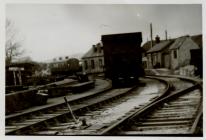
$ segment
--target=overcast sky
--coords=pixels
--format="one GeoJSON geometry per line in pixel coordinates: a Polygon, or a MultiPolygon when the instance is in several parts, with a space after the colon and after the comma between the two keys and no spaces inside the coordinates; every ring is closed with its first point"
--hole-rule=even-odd
{"type": "Polygon", "coordinates": [[[143,43],[149,39],[150,33],[149,25],[152,21],[153,27],[153,38],[158,34],[161,39],[165,39],[165,31],[167,28],[168,36],[171,38],[177,37],[188,34],[191,35],[202,34],[202,10],[201,5],[137,5],[128,5],[124,4],[120,5],[91,5],[53,4],[7,4],[6,9],[6,17],[13,22],[17,31],[17,40],[21,40],[23,48],[26,50],[25,55],[29,56],[36,61],[45,61],[60,56],[67,56],[83,54],[87,52],[93,44],[99,43],[102,34],[126,33],[129,32],[142,32],[143,38],[143,43]]]}

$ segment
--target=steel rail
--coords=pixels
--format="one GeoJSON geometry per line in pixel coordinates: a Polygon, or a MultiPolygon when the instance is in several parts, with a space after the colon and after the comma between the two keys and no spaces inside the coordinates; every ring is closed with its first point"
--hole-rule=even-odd
{"type": "MultiPolygon", "coordinates": [[[[11,135],[20,133],[25,130],[30,129],[31,126],[28,125],[28,126],[23,127],[19,129],[17,129],[13,131],[11,131],[5,134],[11,135]]],[[[82,108],[81,109],[91,107],[89,106],[94,106],[95,104],[99,104],[106,101],[106,100],[110,100],[117,97],[113,96],[115,97],[111,96],[111,97],[105,98],[99,102],[99,101],[92,104],[87,105],[82,108]]],[[[35,124],[31,127],[37,127],[34,125],[37,125],[41,123],[45,123],[43,122],[48,121],[55,119],[54,118],[60,117],[67,114],[70,114],[70,112],[66,112],[66,113],[58,115],[54,117],[50,118],[49,119],[38,122],[38,124],[35,124]]],[[[122,96],[127,95],[127,93],[131,92],[133,90],[137,87],[139,87],[137,86],[139,85],[135,86],[126,92],[119,95],[117,96],[122,96]]],[[[170,86],[170,84],[167,84],[167,87],[166,91],[168,91],[168,90],[170,86]]],[[[72,111],[76,111],[75,112],[79,110],[79,109],[75,109],[72,111]]],[[[163,92],[166,93],[167,93],[167,92],[163,92]]]]}
{"type": "MultiPolygon", "coordinates": [[[[57,103],[43,106],[43,107],[32,110],[19,113],[16,113],[8,115],[5,117],[6,121],[8,121],[15,118],[20,117],[22,117],[22,115],[28,115],[35,112],[42,111],[54,108],[55,107],[61,106],[65,104],[65,103],[63,100],[61,103],[57,103]]],[[[108,80],[106,81],[109,81],[110,85],[110,86],[100,91],[98,91],[95,93],[90,94],[86,96],[82,96],[78,98],[70,99],[69,98],[68,103],[73,104],[71,103],[82,101],[80,100],[84,100],[90,98],[91,98],[98,95],[99,94],[106,92],[112,89],[111,81],[108,80]]]]}
{"type": "MultiPolygon", "coordinates": [[[[116,95],[107,96],[106,98],[101,99],[101,101],[96,101],[92,103],[84,105],[81,106],[81,107],[74,109],[73,108],[73,112],[79,111],[81,109],[88,108],[88,107],[100,104],[108,100],[111,100],[116,98],[119,97],[123,96],[135,89],[138,86],[135,86],[131,88],[127,91],[116,95]]],[[[58,114],[54,117],[48,118],[44,120],[43,120],[31,125],[27,125],[23,127],[16,129],[12,131],[10,131],[7,133],[5,134],[10,135],[12,135],[16,133],[21,133],[18,131],[23,131],[29,129],[31,127],[35,127],[35,125],[37,125],[41,123],[45,123],[46,121],[50,121],[57,118],[57,117],[61,117],[67,115],[68,115],[71,113],[68,111],[65,112],[61,114],[58,114]]],[[[109,91],[108,89],[107,93],[109,91]]],[[[65,103],[64,104],[65,106],[65,103]]]]}
{"type": "MultiPolygon", "coordinates": [[[[113,130],[122,125],[125,123],[131,122],[134,119],[132,118],[136,118],[140,117],[150,111],[154,109],[160,104],[165,103],[163,102],[170,100],[175,98],[173,97],[177,97],[184,94],[188,93],[190,91],[200,88],[202,88],[201,83],[201,81],[195,80],[190,79],[192,78],[187,78],[185,79],[193,82],[198,84],[195,84],[195,85],[185,89],[183,89],[180,91],[178,91],[165,97],[163,95],[163,99],[162,97],[159,97],[158,99],[144,107],[140,110],[138,110],[135,112],[125,117],[119,121],[110,126],[99,133],[97,134],[100,135],[109,135],[109,132],[113,131],[113,130]]],[[[200,105],[199,112],[199,113],[195,119],[194,123],[191,129],[190,134],[194,134],[195,130],[200,119],[202,114],[202,105],[200,105]]],[[[170,76],[159,76],[161,77],[168,77],[170,76]]],[[[160,77],[158,76],[154,76],[157,78],[160,77]]],[[[178,77],[172,76],[170,77],[173,77],[177,78],[178,77]]],[[[184,79],[184,77],[181,77],[181,79],[184,79]]],[[[154,77],[153,75],[152,77],[154,77]]],[[[180,78],[179,76],[178,78],[180,78]]]]}

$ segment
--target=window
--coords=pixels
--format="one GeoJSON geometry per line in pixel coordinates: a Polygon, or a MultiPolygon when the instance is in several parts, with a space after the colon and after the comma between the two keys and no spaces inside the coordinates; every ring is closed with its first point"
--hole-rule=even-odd
{"type": "Polygon", "coordinates": [[[91,68],[94,69],[95,67],[94,60],[91,60],[91,68]]]}
{"type": "Polygon", "coordinates": [[[54,66],[56,68],[58,68],[58,63],[55,63],[54,66]]]}
{"type": "Polygon", "coordinates": [[[177,58],[177,50],[174,50],[173,53],[174,58],[177,58]]]}
{"type": "Polygon", "coordinates": [[[103,66],[102,59],[99,59],[99,65],[101,69],[103,66]]]}
{"type": "Polygon", "coordinates": [[[85,69],[88,69],[88,65],[87,61],[84,61],[85,67],[85,69]]]}

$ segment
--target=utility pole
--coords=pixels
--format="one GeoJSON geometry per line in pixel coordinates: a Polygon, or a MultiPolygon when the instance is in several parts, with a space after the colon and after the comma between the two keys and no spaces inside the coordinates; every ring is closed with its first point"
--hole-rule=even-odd
{"type": "Polygon", "coordinates": [[[165,30],[165,40],[167,40],[167,30],[165,30]]]}
{"type": "Polygon", "coordinates": [[[151,49],[153,46],[153,34],[152,27],[152,23],[150,23],[150,30],[151,42],[151,49]]]}

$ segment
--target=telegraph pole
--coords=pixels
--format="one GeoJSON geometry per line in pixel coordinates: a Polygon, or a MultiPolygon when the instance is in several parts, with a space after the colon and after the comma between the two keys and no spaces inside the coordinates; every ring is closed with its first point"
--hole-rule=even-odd
{"type": "Polygon", "coordinates": [[[153,34],[152,27],[152,23],[150,23],[150,31],[151,43],[151,49],[153,46],[153,34]]]}

